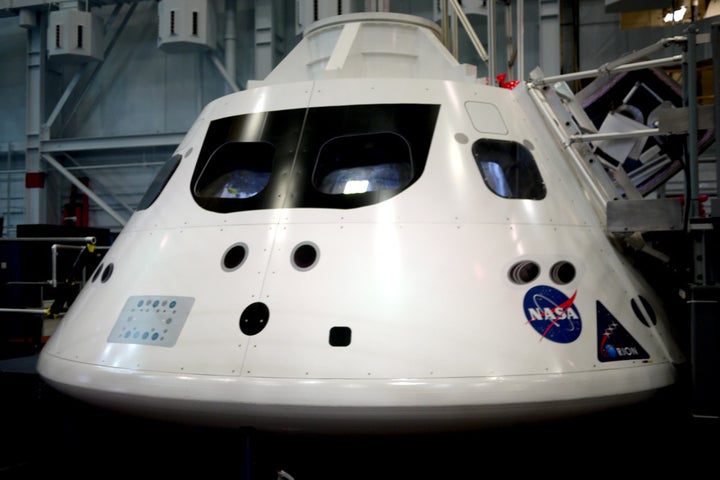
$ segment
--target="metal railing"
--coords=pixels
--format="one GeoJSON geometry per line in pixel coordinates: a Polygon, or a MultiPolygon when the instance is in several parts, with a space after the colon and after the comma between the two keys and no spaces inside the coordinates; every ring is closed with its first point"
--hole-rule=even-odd
{"type": "MultiPolygon", "coordinates": [[[[31,281],[8,281],[5,285],[28,286],[44,286],[56,288],[62,283],[58,279],[58,258],[61,250],[73,250],[79,252],[78,257],[86,251],[93,252],[97,250],[107,250],[110,246],[96,246],[97,238],[93,236],[87,236],[83,237],[32,237],[0,238],[0,242],[8,243],[47,242],[64,242],[62,243],[54,243],[50,246],[51,258],[51,277],[49,280],[31,281]],[[83,243],[86,245],[68,245],[68,243],[83,243]]],[[[8,308],[0,307],[0,313],[19,313],[37,315],[45,315],[49,316],[51,313],[51,308],[8,308]]],[[[86,278],[85,266],[82,266],[81,271],[82,275],[79,284],[80,289],[85,284],[86,278]]],[[[44,291],[39,295],[44,298],[44,291]]],[[[76,282],[74,278],[67,281],[76,282]]]]}

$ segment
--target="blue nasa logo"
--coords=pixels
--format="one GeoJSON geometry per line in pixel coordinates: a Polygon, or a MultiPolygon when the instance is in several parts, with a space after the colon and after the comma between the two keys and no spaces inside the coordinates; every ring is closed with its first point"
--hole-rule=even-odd
{"type": "Polygon", "coordinates": [[[526,319],[542,337],[560,343],[571,343],[579,338],[582,328],[582,323],[579,311],[574,305],[577,291],[569,298],[560,291],[552,287],[540,285],[532,288],[527,292],[524,298],[524,307],[526,319]]]}

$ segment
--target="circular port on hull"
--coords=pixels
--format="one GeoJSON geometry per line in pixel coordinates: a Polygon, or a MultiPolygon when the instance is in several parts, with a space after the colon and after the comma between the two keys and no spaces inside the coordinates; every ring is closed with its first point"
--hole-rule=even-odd
{"type": "Polygon", "coordinates": [[[104,265],[102,262],[97,268],[93,276],[91,281],[94,282],[97,280],[101,273],[104,267],[104,265]]]}
{"type": "Polygon", "coordinates": [[[267,324],[269,320],[269,308],[263,302],[258,302],[251,304],[242,312],[239,322],[240,329],[245,335],[252,336],[261,332],[267,324]]]}
{"type": "Polygon", "coordinates": [[[560,285],[564,285],[570,283],[574,279],[576,274],[576,270],[574,266],[570,262],[564,261],[559,261],[552,266],[550,272],[550,276],[553,282],[560,285]]]}
{"type": "Polygon", "coordinates": [[[102,283],[106,283],[110,278],[113,272],[114,268],[114,267],[113,263],[109,263],[105,268],[102,274],[101,281],[102,283]]]}
{"type": "Polygon", "coordinates": [[[509,280],[519,285],[530,283],[538,277],[540,272],[540,268],[538,264],[529,260],[524,260],[516,263],[511,267],[508,273],[509,280]]]}
{"type": "Polygon", "coordinates": [[[243,243],[237,243],[228,248],[223,255],[222,260],[222,269],[228,272],[238,269],[243,264],[247,257],[248,247],[243,243]]]}
{"type": "Polygon", "coordinates": [[[319,259],[319,252],[317,246],[310,242],[305,242],[297,245],[293,250],[291,257],[291,264],[297,269],[301,271],[305,271],[314,267],[317,263],[319,259]]]}

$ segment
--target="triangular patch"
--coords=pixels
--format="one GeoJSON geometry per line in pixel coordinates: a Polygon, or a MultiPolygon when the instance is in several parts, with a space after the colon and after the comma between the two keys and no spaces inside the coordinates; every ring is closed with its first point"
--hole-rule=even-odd
{"type": "Polygon", "coordinates": [[[600,301],[597,301],[598,354],[599,361],[604,362],[627,360],[648,359],[650,356],[600,301]]]}

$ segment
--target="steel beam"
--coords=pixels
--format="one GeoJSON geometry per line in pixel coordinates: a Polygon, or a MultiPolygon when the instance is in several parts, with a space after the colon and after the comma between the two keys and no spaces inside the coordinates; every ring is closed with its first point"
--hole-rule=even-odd
{"type": "Polygon", "coordinates": [[[162,134],[144,135],[90,138],[62,139],[51,140],[43,142],[42,147],[43,152],[50,153],[78,151],[101,150],[137,148],[160,147],[176,147],[181,143],[186,133],[175,133],[173,134],[162,134]]]}
{"type": "Polygon", "coordinates": [[[122,226],[126,224],[127,220],[116,212],[90,189],[85,185],[63,166],[53,157],[45,152],[42,156],[44,160],[56,169],[80,190],[96,203],[122,226]]]}

